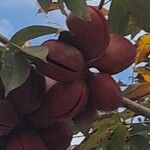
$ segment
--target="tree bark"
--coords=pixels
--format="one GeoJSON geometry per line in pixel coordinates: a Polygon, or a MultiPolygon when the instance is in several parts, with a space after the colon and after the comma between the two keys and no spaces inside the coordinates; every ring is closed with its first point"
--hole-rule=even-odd
{"type": "Polygon", "coordinates": [[[136,102],[129,99],[125,97],[124,96],[122,100],[123,106],[124,106],[128,108],[128,109],[133,111],[144,116],[148,118],[150,118],[150,109],[144,106],[137,103],[136,102]]]}

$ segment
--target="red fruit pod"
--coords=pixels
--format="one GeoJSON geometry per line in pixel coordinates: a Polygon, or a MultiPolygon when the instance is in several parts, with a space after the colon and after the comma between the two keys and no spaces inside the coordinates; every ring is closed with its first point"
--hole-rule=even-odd
{"type": "Polygon", "coordinates": [[[67,146],[68,148],[72,139],[72,132],[70,126],[65,122],[56,122],[54,123],[53,123],[50,127],[38,130],[38,132],[37,132],[40,136],[45,144],[48,150],[63,150],[67,149],[67,146]]]}
{"type": "Polygon", "coordinates": [[[49,114],[49,110],[46,106],[46,109],[45,106],[43,106],[36,111],[30,114],[28,114],[27,119],[28,119],[28,123],[31,128],[37,129],[49,127],[54,121],[54,119],[52,119],[52,118],[49,114]]]}
{"type": "Polygon", "coordinates": [[[106,51],[105,55],[98,57],[94,59],[89,62],[89,66],[92,67],[92,66],[97,68],[101,71],[110,74],[114,74],[118,73],[122,71],[131,65],[134,61],[134,59],[136,55],[136,50],[134,45],[128,40],[122,36],[113,34],[111,35],[111,39],[108,47],[106,51]]]}
{"type": "Polygon", "coordinates": [[[9,134],[14,127],[15,127],[18,122],[18,115],[15,108],[14,107],[11,103],[11,102],[4,100],[0,100],[0,136],[4,135],[9,134]]]}
{"type": "Polygon", "coordinates": [[[74,47],[66,44],[60,41],[56,40],[49,40],[45,42],[42,45],[47,47],[49,49],[49,53],[47,57],[48,64],[40,60],[37,60],[34,62],[38,70],[44,74],[45,75],[53,79],[58,81],[65,82],[71,81],[79,77],[84,67],[84,60],[82,55],[80,51],[74,47]]]}
{"type": "Polygon", "coordinates": [[[79,48],[86,60],[89,60],[94,58],[100,55],[103,55],[109,43],[110,38],[109,35],[109,28],[106,20],[104,16],[101,12],[101,11],[91,6],[92,7],[88,7],[89,14],[90,16],[90,20],[88,21],[81,20],[81,19],[77,17],[72,14],[69,15],[67,19],[67,24],[70,31],[76,36],[78,44],[77,47],[79,48]]]}
{"type": "Polygon", "coordinates": [[[17,133],[13,135],[11,135],[7,144],[5,150],[47,150],[47,149],[44,143],[40,137],[41,136],[39,136],[36,134],[32,132],[31,133],[27,132],[23,132],[21,133],[17,133]]]}
{"type": "Polygon", "coordinates": [[[76,81],[65,83],[59,83],[59,82],[53,85],[47,92],[46,99],[43,104],[41,108],[34,112],[28,115],[28,119],[31,125],[35,128],[43,128],[47,127],[51,125],[55,119],[69,119],[73,117],[78,114],[85,105],[88,98],[88,91],[87,87],[83,81],[82,80],[78,80],[76,81]]]}
{"type": "Polygon", "coordinates": [[[88,82],[90,93],[91,103],[97,110],[104,111],[111,111],[115,110],[120,106],[121,106],[122,97],[121,95],[121,91],[117,84],[110,75],[103,73],[97,74],[91,73],[88,78],[88,82]]]}
{"type": "MultiPolygon", "coordinates": [[[[35,110],[33,113],[28,114],[27,118],[28,122],[32,129],[33,128],[45,128],[49,126],[53,123],[53,119],[47,115],[44,114],[47,114],[44,109],[41,108],[43,107],[39,108],[36,112],[35,110]]],[[[56,85],[57,81],[50,78],[46,76],[45,75],[46,85],[46,93],[55,83],[56,85]]]]}
{"type": "Polygon", "coordinates": [[[58,83],[56,84],[47,92],[45,105],[49,111],[50,112],[48,112],[51,117],[55,119],[62,119],[71,118],[78,114],[85,105],[87,101],[88,97],[88,92],[87,87],[83,81],[81,80],[75,80],[77,81],[67,83],[65,84],[58,83]]]}
{"type": "Polygon", "coordinates": [[[21,114],[28,114],[36,110],[40,107],[43,100],[45,96],[45,79],[43,75],[36,70],[34,69],[32,69],[28,78],[21,86],[11,91],[6,98],[8,100],[12,102],[14,102],[13,103],[21,114]]]}

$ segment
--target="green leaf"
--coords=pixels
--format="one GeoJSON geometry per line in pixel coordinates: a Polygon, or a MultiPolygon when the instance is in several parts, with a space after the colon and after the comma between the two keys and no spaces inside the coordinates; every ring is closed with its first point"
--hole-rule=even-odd
{"type": "Polygon", "coordinates": [[[2,68],[0,72],[1,78],[5,88],[5,96],[12,90],[18,87],[24,83],[28,77],[30,72],[30,65],[20,54],[16,53],[12,53],[9,51],[5,51],[2,56],[2,68]]]}
{"type": "Polygon", "coordinates": [[[76,16],[80,18],[85,20],[89,20],[89,16],[86,3],[86,0],[63,0],[65,3],[68,9],[76,16]]]}
{"type": "Polygon", "coordinates": [[[150,32],[150,21],[149,17],[150,11],[150,1],[148,0],[125,0],[127,3],[130,10],[130,12],[133,18],[134,22],[134,23],[137,27],[141,27],[139,28],[146,30],[144,31],[150,32]]]}
{"type": "Polygon", "coordinates": [[[6,48],[2,46],[0,46],[0,71],[2,67],[2,63],[1,58],[3,54],[4,51],[6,51],[6,48]]]}
{"type": "Polygon", "coordinates": [[[135,26],[134,22],[133,21],[131,14],[130,17],[127,30],[126,32],[126,36],[127,35],[131,34],[131,39],[133,39],[141,30],[139,27],[135,26]]]}
{"type": "Polygon", "coordinates": [[[49,51],[48,48],[47,48],[43,46],[31,46],[33,47],[22,48],[23,51],[29,55],[33,56],[42,60],[46,62],[47,62],[46,58],[48,54],[49,51]]]}
{"type": "Polygon", "coordinates": [[[22,46],[25,42],[34,38],[38,38],[37,37],[45,35],[54,33],[58,32],[58,29],[52,27],[46,26],[36,25],[32,25],[34,26],[31,26],[24,28],[19,31],[14,35],[13,36],[10,41],[13,43],[17,44],[18,46],[22,46]]]}
{"type": "Polygon", "coordinates": [[[64,14],[66,17],[67,15],[67,14],[65,10],[64,3],[63,5],[63,0],[58,0],[60,8],[60,9],[63,15],[64,14]]]}
{"type": "Polygon", "coordinates": [[[120,123],[120,120],[117,115],[113,115],[112,117],[108,118],[98,121],[96,121],[93,125],[93,132],[86,138],[85,139],[80,145],[75,148],[75,150],[93,150],[100,149],[100,144],[110,135],[111,135],[116,128],[120,123]]]}
{"type": "Polygon", "coordinates": [[[6,48],[2,46],[0,46],[0,59],[4,51],[6,51],[6,48]]]}
{"type": "Polygon", "coordinates": [[[47,13],[48,12],[49,6],[52,1],[53,0],[37,0],[42,9],[47,13]]]}
{"type": "Polygon", "coordinates": [[[139,135],[145,137],[145,138],[149,138],[150,141],[150,135],[147,133],[150,133],[150,122],[149,124],[147,123],[142,122],[142,123],[133,124],[131,128],[133,130],[130,130],[131,137],[132,136],[139,135]]]}
{"type": "Polygon", "coordinates": [[[141,150],[139,149],[145,150],[149,150],[150,148],[150,142],[149,144],[150,138],[150,123],[143,123],[145,122],[141,123],[134,124],[131,126],[130,135],[131,133],[131,138],[130,142],[131,146],[131,150],[141,150]]]}
{"type": "Polygon", "coordinates": [[[134,136],[130,138],[131,150],[150,150],[150,147],[149,140],[148,140],[145,138],[141,136],[137,135],[134,136]]]}
{"type": "Polygon", "coordinates": [[[112,1],[109,13],[109,22],[111,26],[111,32],[114,33],[118,34],[125,35],[128,25],[129,19],[129,9],[128,11],[126,3],[123,1],[125,0],[112,0],[112,1]]]}
{"type": "Polygon", "coordinates": [[[116,147],[119,150],[125,150],[129,148],[129,134],[128,130],[125,125],[120,124],[117,128],[116,126],[116,128],[112,134],[107,137],[101,145],[100,147],[104,150],[108,149],[112,150],[116,150],[116,147]]]}
{"type": "Polygon", "coordinates": [[[25,58],[34,59],[35,57],[40,59],[46,62],[47,62],[47,59],[46,59],[49,52],[49,49],[47,47],[43,46],[34,46],[22,48],[23,47],[17,46],[18,45],[12,43],[10,47],[10,51],[13,52],[19,53],[23,55],[24,55],[25,58]]]}

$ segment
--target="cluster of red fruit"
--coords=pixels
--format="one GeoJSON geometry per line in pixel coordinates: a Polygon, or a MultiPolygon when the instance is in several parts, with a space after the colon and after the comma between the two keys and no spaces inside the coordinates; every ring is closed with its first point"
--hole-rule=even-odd
{"type": "MultiPolygon", "coordinates": [[[[37,67],[32,67],[28,80],[22,85],[9,93],[5,100],[0,100],[0,148],[6,150],[63,150],[68,147],[72,138],[72,132],[69,125],[67,124],[66,120],[73,118],[88,106],[92,109],[103,111],[112,111],[117,109],[121,104],[121,99],[122,99],[120,90],[116,82],[112,79],[111,75],[120,72],[132,64],[136,53],[134,45],[129,41],[123,37],[118,35],[110,35],[107,21],[101,12],[97,9],[93,7],[88,7],[90,17],[90,21],[84,21],[76,17],[72,14],[69,15],[67,19],[67,24],[70,31],[61,32],[58,40],[49,40],[41,44],[49,49],[49,53],[47,57],[47,63],[40,60],[36,60],[32,63],[37,67]],[[90,66],[99,69],[100,73],[93,73],[89,71],[90,66]]],[[[1,84],[1,99],[4,99],[4,89],[1,84]]]]}

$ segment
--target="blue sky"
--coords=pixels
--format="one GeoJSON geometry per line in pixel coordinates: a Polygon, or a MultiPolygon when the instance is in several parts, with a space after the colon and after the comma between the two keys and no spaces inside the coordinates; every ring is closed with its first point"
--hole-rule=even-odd
{"type": "MultiPolygon", "coordinates": [[[[15,2],[12,0],[1,0],[0,5],[0,33],[1,33],[9,37],[11,37],[14,33],[23,28],[32,25],[51,25],[47,23],[49,21],[41,14],[37,14],[38,8],[34,1],[35,0],[15,0],[15,2]]],[[[65,26],[65,17],[58,11],[54,11],[48,14],[50,22],[56,22],[64,26],[65,26]]]]}
{"type": "MultiPolygon", "coordinates": [[[[35,0],[14,0],[16,1],[10,0],[1,0],[0,5],[0,32],[10,37],[11,36],[17,31],[22,28],[30,25],[39,24],[45,24],[46,26],[48,20],[41,14],[36,14],[38,10],[38,8],[36,4],[35,5],[35,0]]],[[[48,14],[49,19],[51,22],[55,22],[65,27],[65,17],[59,12],[61,11],[53,11],[49,13],[48,14]]],[[[91,0],[89,3],[93,5],[97,5],[99,2],[99,0],[91,0]]]]}
{"type": "MultiPolygon", "coordinates": [[[[5,35],[9,38],[16,32],[21,29],[28,26],[33,25],[53,25],[53,26],[55,25],[51,23],[47,23],[48,21],[44,15],[42,14],[37,14],[38,8],[36,4],[35,5],[35,0],[1,0],[0,5],[0,33],[4,34],[5,35]]],[[[50,22],[54,22],[66,28],[65,20],[65,16],[63,16],[58,10],[56,11],[49,12],[47,16],[49,17],[50,22]]],[[[131,80],[128,76],[132,75],[132,68],[130,68],[117,75],[117,79],[120,79],[128,84],[132,81],[131,80]]],[[[53,38],[57,38],[55,37],[49,36],[46,36],[39,38],[32,41],[33,44],[40,44],[46,39],[53,38]]],[[[92,0],[87,3],[94,5],[98,5],[99,1],[100,0],[92,0]]]]}

